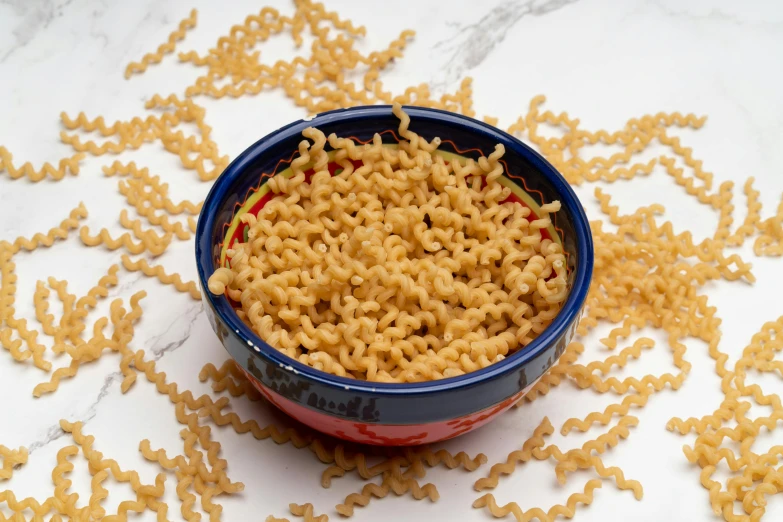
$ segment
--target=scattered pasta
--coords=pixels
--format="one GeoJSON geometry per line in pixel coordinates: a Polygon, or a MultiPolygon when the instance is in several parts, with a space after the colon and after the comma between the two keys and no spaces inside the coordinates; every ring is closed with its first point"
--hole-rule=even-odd
{"type": "MultiPolygon", "coordinates": [[[[714,513],[728,521],[762,519],[770,496],[783,491],[779,446],[756,448],[759,432],[776,429],[783,416],[780,398],[747,379],[748,372],[783,374],[783,316],[762,326],[736,361],[721,346],[720,320],[703,289],[712,280],[753,283],[752,264],[728,248],[751,242],[755,256],[783,256],[783,199],[773,215],[764,212],[751,177],[743,184],[747,217],[735,225],[734,186],[729,182],[714,186],[714,176],[673,131],[673,127],[701,128],[707,119],[692,114],[658,113],[630,119],[616,132],[585,130],[577,117],[544,109],[545,98],[539,95],[507,131],[531,142],[572,184],[632,179],[661,170],[690,197],[716,213],[716,231],[700,241],[662,218],[664,206],[652,205],[624,215],[600,188],[594,193],[605,219],[592,222],[596,261],[591,286],[577,334],[584,337],[601,324],[615,325],[601,343],[610,350],[628,346],[603,359],[587,360],[583,344],[574,342],[517,406],[522,407],[563,385],[619,396],[603,410],[567,419],[558,428],[562,434],[604,427],[604,431],[576,448],[562,449],[545,441],[556,428],[545,418],[528,439],[473,484],[477,492],[495,488],[503,476],[518,472],[532,459],[552,461],[554,475],[562,484],[578,469],[596,475],[561,506],[522,509],[515,501],[501,507],[490,493],[473,502],[497,518],[512,514],[520,521],[572,518],[606,479],[641,500],[643,485],[601,458],[631,436],[639,420],[629,412],[643,409],[662,389],[679,389],[692,367],[685,357],[688,338],[707,344],[725,398],[710,414],[669,420],[665,428],[693,438],[683,448],[685,460],[700,468],[699,478],[714,513]],[[651,327],[665,333],[674,372],[617,379],[613,374],[658,347],[637,331],[651,327]],[[590,151],[594,145],[617,145],[622,150],[605,158],[590,151]],[[768,406],[769,415],[750,416],[750,405],[768,406]],[[652,159],[640,159],[656,147],[664,151],[652,159]],[[716,480],[719,467],[728,468],[726,481],[716,480]]],[[[416,380],[445,377],[488,365],[527,342],[547,324],[547,315],[562,299],[562,280],[547,286],[545,272],[559,279],[557,246],[538,238],[535,254],[544,260],[526,259],[532,275],[504,274],[539,298],[508,303],[487,301],[459,278],[486,272],[481,257],[494,261],[492,248],[476,249],[473,273],[459,275],[441,253],[460,246],[416,197],[394,208],[426,214],[434,227],[401,234],[405,216],[384,210],[395,190],[373,171],[344,170],[340,178],[353,190],[334,190],[323,173],[326,141],[344,159],[354,144],[307,130],[293,178],[270,181],[278,197],[257,216],[248,217],[254,237],[232,249],[229,266],[218,269],[208,282],[210,292],[226,293],[246,309],[244,317],[270,343],[322,371],[381,380],[416,380]],[[419,271],[424,260],[438,283],[423,290],[442,306],[381,308],[380,286],[399,284],[398,278],[419,271]],[[318,202],[324,187],[338,194],[339,209],[363,210],[346,222],[329,217],[338,226],[311,243],[306,229],[312,206],[282,203],[294,193],[318,202]],[[378,253],[394,256],[393,235],[420,260],[387,280],[363,263],[363,256],[378,253]],[[276,301],[254,317],[244,291],[259,272],[261,284],[276,301]],[[308,311],[303,303],[333,295],[344,301],[338,309],[308,311]],[[457,317],[452,310],[459,299],[473,311],[492,308],[489,316],[457,317]],[[363,326],[367,320],[377,323],[370,338],[334,324],[363,326]],[[310,261],[281,254],[283,247],[305,246],[310,261]],[[312,159],[316,175],[304,184],[303,168],[312,159]],[[486,343],[470,337],[471,328],[498,340],[486,343]],[[291,217],[303,224],[291,234],[282,223],[291,217]],[[405,336],[385,335],[390,324],[403,329],[405,336]],[[282,315],[298,322],[289,330],[277,319],[282,315]],[[304,279],[318,284],[314,294],[302,286],[304,279]],[[339,258],[344,271],[324,267],[339,258]],[[352,349],[334,349],[345,339],[352,349]]],[[[439,466],[473,472],[486,463],[487,457],[424,447],[377,451],[324,439],[308,430],[246,420],[227,408],[242,397],[258,401],[261,396],[234,361],[204,367],[198,377],[221,396],[198,395],[173,383],[143,351],[132,348],[144,292],[112,300],[107,313],[87,332],[88,316],[119,284],[119,266],[114,264],[85,296],[70,294],[66,281],[41,276],[32,297],[39,329],[16,315],[17,257],[55,244],[77,230],[84,245],[119,250],[124,268],[142,272],[198,299],[197,285],[136,255],[163,256],[172,242],[191,240],[202,203],[172,201],[167,184],[144,167],[116,161],[103,167],[105,176],[115,176],[126,205],[118,214],[121,236],[102,228],[95,236],[80,222],[88,216],[83,204],[49,232],[0,242],[0,343],[18,364],[32,364],[50,375],[32,393],[42,397],[106,354],[117,354],[124,393],[141,377],[169,398],[181,427],[182,451],[172,455],[144,440],[138,445],[142,456],[162,468],[153,485],[141,483],[138,474],[103,456],[79,422],[60,422],[74,442],[58,451],[52,475],[53,493],[43,501],[17,498],[10,488],[0,492],[0,519],[88,519],[125,520],[130,513],[154,512],[158,520],[167,520],[169,507],[163,500],[167,479],[173,477],[183,519],[200,520],[196,505],[212,520],[222,519],[221,496],[241,494],[243,483],[231,481],[210,426],[229,426],[234,432],[299,448],[325,466],[320,477],[323,488],[349,473],[359,477],[364,485],[334,507],[342,517],[388,493],[438,501],[438,487],[424,481],[428,468],[439,466]],[[69,477],[80,451],[92,474],[90,498],[78,508],[69,477]],[[101,504],[110,496],[104,484],[110,477],[130,485],[136,497],[120,502],[113,515],[101,504]],[[71,360],[52,371],[46,352],[71,360]]],[[[296,0],[291,16],[266,7],[228,30],[208,52],[180,51],[177,58],[204,71],[182,94],[151,95],[139,116],[107,124],[103,117],[61,114],[61,140],[75,153],[36,169],[30,162],[16,162],[6,147],[0,146],[0,169],[10,180],[59,181],[78,175],[84,158],[130,151],[157,144],[205,183],[215,179],[230,161],[220,152],[197,96],[213,98],[251,96],[275,89],[311,113],[372,103],[433,107],[474,117],[471,79],[466,77],[455,91],[435,99],[425,83],[392,94],[381,82],[382,71],[401,57],[414,33],[406,30],[382,49],[362,54],[355,44],[367,31],[310,0],[296,0]],[[272,37],[286,32],[301,51],[288,61],[262,64],[257,47],[272,37]],[[304,34],[314,43],[304,47],[304,34]]],[[[407,128],[407,119],[399,128],[406,141],[395,153],[379,151],[378,143],[352,149],[381,168],[408,164],[407,183],[434,197],[445,175],[466,184],[463,189],[479,198],[479,215],[506,207],[495,183],[501,150],[476,164],[444,164],[437,155],[437,142],[426,142],[407,128]],[[471,186],[478,175],[490,182],[485,188],[471,186]]],[[[157,50],[125,68],[128,77],[169,55],[196,21],[195,9],[157,50]]],[[[0,481],[13,481],[14,470],[28,462],[28,449],[0,447],[0,481]]],[[[311,504],[289,504],[291,516],[323,522],[311,504]]]]}
{"type": "Polygon", "coordinates": [[[156,277],[162,284],[172,284],[179,292],[189,293],[192,298],[196,300],[201,300],[201,294],[195,282],[191,281],[183,282],[179,274],[166,274],[163,266],[150,266],[145,259],[141,259],[134,261],[127,255],[122,255],[122,263],[126,270],[133,272],[140,271],[150,277],[156,277]]]}

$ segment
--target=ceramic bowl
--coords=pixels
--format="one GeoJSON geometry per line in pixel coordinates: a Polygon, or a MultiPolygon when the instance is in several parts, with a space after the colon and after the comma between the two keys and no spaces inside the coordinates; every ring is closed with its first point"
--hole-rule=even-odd
{"type": "Polygon", "coordinates": [[[287,125],[254,143],[231,163],[215,183],[205,201],[196,232],[196,256],[207,316],[221,342],[262,394],[277,407],[304,424],[332,436],[356,442],[379,445],[415,445],[448,439],[482,426],[516,403],[558,359],[574,334],[590,282],[593,260],[593,248],[589,225],[582,206],[564,178],[537,153],[512,136],[492,126],[464,116],[433,109],[405,107],[411,118],[411,129],[428,139],[438,136],[442,139],[441,152],[475,158],[490,154],[498,143],[505,145],[503,184],[513,189],[511,199],[537,213],[541,204],[559,199],[563,208],[553,216],[553,225],[543,233],[562,243],[567,256],[568,283],[570,292],[564,306],[550,326],[529,345],[487,368],[457,377],[421,383],[392,384],[362,381],[324,373],[290,358],[267,344],[240,320],[226,295],[213,295],[206,289],[209,275],[225,262],[225,250],[230,244],[245,237],[246,227],[237,218],[244,212],[256,212],[272,197],[264,182],[274,175],[284,175],[295,155],[302,131],[310,126],[364,143],[370,142],[375,133],[380,133],[385,143],[398,143],[398,120],[388,106],[371,106],[332,111],[287,125]]]}

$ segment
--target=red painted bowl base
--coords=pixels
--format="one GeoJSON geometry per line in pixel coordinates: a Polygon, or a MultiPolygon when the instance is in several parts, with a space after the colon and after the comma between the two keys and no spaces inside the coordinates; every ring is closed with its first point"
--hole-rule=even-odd
{"type": "Polygon", "coordinates": [[[446,440],[471,431],[485,424],[507,410],[534,386],[535,382],[511,397],[487,409],[454,419],[423,424],[411,425],[393,425],[357,422],[322,413],[293,402],[265,387],[251,375],[247,374],[249,379],[263,396],[270,402],[293,418],[314,429],[332,436],[357,443],[386,446],[401,446],[425,444],[446,440]]]}

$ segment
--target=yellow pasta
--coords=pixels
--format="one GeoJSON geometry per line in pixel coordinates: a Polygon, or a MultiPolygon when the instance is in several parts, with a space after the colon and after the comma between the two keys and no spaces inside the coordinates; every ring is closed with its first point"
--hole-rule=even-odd
{"type": "MultiPolygon", "coordinates": [[[[632,118],[614,132],[585,130],[578,118],[544,108],[545,98],[539,95],[508,130],[533,144],[572,183],[630,180],[663,168],[673,183],[716,214],[716,231],[702,240],[662,219],[663,205],[652,205],[624,215],[600,189],[595,193],[609,228],[597,219],[591,225],[595,242],[595,271],[578,334],[584,336],[601,323],[615,326],[601,342],[612,350],[645,327],[664,333],[677,372],[617,379],[609,373],[654,348],[646,337],[606,359],[586,360],[584,346],[573,342],[560,359],[534,386],[518,407],[569,383],[580,389],[624,395],[604,410],[565,420],[561,433],[618,423],[578,448],[561,451],[541,439],[554,428],[542,423],[532,437],[474,485],[485,490],[529,458],[553,458],[556,477],[563,482],[571,471],[590,468],[640,497],[641,485],[597,457],[628,437],[638,419],[628,415],[630,408],[642,409],[659,389],[681,387],[689,372],[685,343],[692,337],[706,343],[725,397],[710,413],[667,422],[667,429],[696,437],[682,448],[686,460],[701,469],[699,477],[715,514],[729,521],[762,519],[770,496],[783,492],[783,478],[778,468],[782,447],[758,448],[760,432],[775,430],[783,417],[780,397],[745,379],[749,371],[783,375],[783,318],[763,325],[736,361],[721,349],[720,320],[702,289],[711,280],[754,282],[750,262],[726,249],[752,239],[756,256],[783,256],[783,200],[774,215],[764,215],[751,177],[744,185],[748,215],[736,230],[731,182],[715,186],[713,176],[671,127],[701,128],[706,118],[672,111],[632,118]],[[615,145],[619,151],[604,158],[592,153],[595,145],[615,145]],[[763,404],[771,412],[752,417],[750,407],[763,404]],[[714,479],[718,467],[728,468],[729,477],[722,482],[714,479]]],[[[66,130],[101,134],[99,141],[63,131],[61,138],[76,154],[36,170],[28,161],[19,167],[6,147],[0,146],[0,170],[13,179],[58,181],[78,173],[84,156],[126,152],[155,142],[205,182],[214,179],[229,162],[212,139],[205,111],[192,97],[250,96],[274,89],[312,113],[370,103],[397,103],[439,108],[474,116],[471,79],[465,78],[454,92],[435,98],[425,83],[394,93],[383,87],[382,72],[402,55],[414,32],[404,31],[384,48],[366,53],[357,50],[358,37],[366,31],[311,0],[298,0],[290,16],[268,7],[232,27],[207,53],[183,52],[178,57],[205,72],[180,95],[152,95],[145,103],[146,114],[107,124],[103,117],[60,115],[66,130]],[[300,51],[288,61],[262,64],[259,44],[286,32],[300,51]]],[[[226,410],[230,397],[197,396],[169,381],[143,353],[130,349],[141,310],[138,293],[125,311],[122,300],[113,302],[108,315],[97,320],[91,336],[84,333],[88,312],[117,284],[116,265],[82,298],[69,293],[64,281],[51,280],[34,288],[35,317],[43,332],[15,316],[16,253],[52,244],[77,228],[87,212],[80,205],[64,223],[45,234],[0,243],[0,342],[13,358],[49,370],[39,332],[54,337],[53,352],[72,358],[34,390],[37,395],[55,390],[58,383],[108,351],[119,353],[123,392],[131,387],[139,372],[171,400],[182,429],[183,451],[172,457],[142,441],[141,454],[175,476],[181,514],[188,520],[200,520],[197,504],[211,521],[222,518],[219,496],[239,492],[243,486],[230,480],[207,422],[303,449],[324,464],[322,485],[353,471],[368,484],[337,507],[342,515],[388,492],[438,499],[434,484],[418,485],[429,467],[439,465],[473,471],[487,458],[426,448],[388,451],[377,463],[360,448],[319,439],[315,434],[273,425],[264,427],[226,410]],[[63,303],[59,321],[48,309],[50,288],[63,303]]],[[[387,278],[355,264],[366,249],[368,255],[395,250],[376,244],[376,231],[355,226],[356,218],[322,213],[330,232],[321,239],[326,252],[313,245],[306,255],[346,261],[330,272],[308,273],[312,282],[360,289],[357,299],[341,303],[341,310],[306,312],[311,295],[285,278],[272,280],[280,291],[262,287],[276,301],[265,316],[307,317],[295,332],[272,331],[281,345],[303,344],[302,362],[333,373],[366,378],[370,346],[381,378],[420,380],[458,374],[498,360],[514,343],[481,344],[473,337],[454,357],[447,344],[422,335],[410,345],[398,342],[397,333],[380,343],[349,330],[337,332],[318,326],[338,322],[363,329],[368,317],[402,328],[442,323],[440,333],[459,339],[467,325],[447,319],[450,287],[481,310],[487,303],[445,277],[430,247],[448,248],[456,239],[424,231],[416,237],[418,258],[432,257],[439,283],[431,289],[445,307],[373,310],[387,296],[375,289],[401,282],[394,269],[387,278]],[[333,349],[333,335],[346,335],[353,343],[348,353],[333,349]],[[359,239],[339,237],[342,231],[359,229],[359,239]],[[366,354],[352,358],[362,342],[366,354]]],[[[155,511],[158,520],[167,520],[163,473],[150,485],[92,449],[93,440],[74,425],[63,423],[88,460],[93,477],[89,504],[78,508],[67,475],[72,468],[73,445],[57,453],[53,495],[42,502],[1,490],[0,502],[14,521],[28,518],[125,520],[130,512],[155,511]],[[109,494],[102,484],[111,476],[130,483],[137,497],[121,501],[114,515],[101,506],[109,494]]],[[[123,208],[118,219],[130,232],[115,239],[105,229],[93,237],[85,227],[79,231],[85,245],[122,249],[133,255],[164,253],[173,238],[190,240],[202,204],[172,201],[162,180],[134,163],[114,163],[103,168],[106,176],[122,176],[118,190],[142,220],[133,219],[123,208]]],[[[343,157],[367,158],[373,170],[345,173],[339,193],[340,211],[355,210],[362,227],[379,214],[374,202],[347,198],[375,184],[392,193],[371,173],[388,166],[443,176],[433,142],[426,142],[405,128],[403,154],[379,155],[376,143],[364,147],[312,133],[296,168],[323,165],[325,141],[343,157]]],[[[311,217],[285,200],[307,187],[295,178],[272,181],[282,201],[276,220],[257,216],[253,225],[265,265],[279,271],[310,259],[299,253],[301,228],[291,235],[287,226],[311,217]]],[[[600,481],[591,480],[563,506],[525,511],[513,503],[499,507],[491,494],[475,501],[496,516],[512,514],[522,521],[573,517],[578,503],[589,504],[600,481]]],[[[231,396],[260,397],[240,369],[231,362],[217,368],[207,365],[198,377],[231,396]]],[[[240,299],[251,274],[228,266],[211,277],[209,290],[240,299]]],[[[136,64],[139,72],[169,53],[195,20],[195,10],[157,51],[136,64]]],[[[0,447],[0,480],[7,480],[28,453],[0,447]]],[[[196,287],[125,255],[128,267],[159,276],[193,295],[196,287]]],[[[478,331],[496,336],[519,326],[507,314],[499,321],[490,312],[478,331]]],[[[491,175],[480,165],[445,168],[447,176],[491,175]]],[[[530,337],[545,327],[546,315],[527,316],[530,337]]],[[[293,514],[318,520],[307,503],[290,508],[293,514]]],[[[415,187],[412,199],[393,203],[400,208],[421,207],[415,187]]],[[[479,271],[482,259],[495,261],[490,247],[477,254],[479,271]]],[[[245,312],[243,319],[265,328],[270,325],[245,312]]],[[[559,293],[537,285],[543,299],[559,293]]],[[[423,273],[406,267],[400,273],[423,273]]]]}
{"type": "Polygon", "coordinates": [[[774,394],[765,394],[759,384],[746,385],[745,378],[747,368],[753,368],[762,371],[776,371],[775,366],[766,364],[783,348],[783,315],[774,322],[768,322],[755,334],[732,369],[725,368],[726,355],[715,348],[709,353],[716,361],[716,368],[723,376],[721,387],[726,398],[713,413],[700,419],[694,418],[683,421],[677,418],[672,419],[667,426],[670,430],[676,429],[683,434],[693,430],[698,434],[694,444],[683,448],[686,458],[702,468],[700,479],[703,486],[708,489],[711,506],[716,514],[722,514],[726,520],[757,520],[765,513],[766,495],[780,493],[783,482],[779,480],[777,470],[778,458],[783,452],[781,446],[774,446],[761,455],[751,450],[761,427],[774,430],[779,420],[783,419],[783,408],[779,397],[774,394]],[[718,464],[724,459],[731,474],[723,490],[721,483],[711,478],[718,464]],[[750,400],[758,404],[772,407],[770,415],[750,419],[745,415],[751,405],[750,400]],[[746,514],[740,515],[734,513],[734,501],[740,501],[746,514]],[[733,448],[724,446],[728,440],[738,444],[740,454],[738,458],[733,448]],[[735,421],[736,427],[725,427],[726,421],[735,421]]]}
{"type": "Polygon", "coordinates": [[[80,238],[86,246],[93,246],[104,245],[111,250],[116,250],[120,248],[124,248],[132,254],[140,254],[145,251],[149,251],[152,255],[157,256],[163,253],[170,242],[171,234],[168,232],[160,243],[152,242],[148,237],[135,244],[130,234],[126,232],[117,238],[113,238],[106,228],[102,228],[97,236],[90,236],[89,227],[85,226],[80,229],[80,238]]]}
{"type": "Polygon", "coordinates": [[[590,413],[583,419],[575,418],[571,418],[565,421],[561,430],[561,434],[565,435],[574,430],[585,432],[591,428],[596,423],[606,426],[612,421],[613,416],[618,415],[629,419],[634,417],[625,417],[628,413],[632,405],[640,409],[645,406],[652,392],[646,391],[641,393],[630,394],[623,399],[620,404],[611,404],[602,412],[594,412],[590,413]]]}
{"type": "Polygon", "coordinates": [[[0,444],[0,458],[2,458],[2,466],[0,469],[0,480],[7,480],[11,478],[15,469],[27,463],[29,454],[27,448],[21,447],[16,450],[10,449],[0,444]]]}
{"type": "Polygon", "coordinates": [[[160,63],[164,55],[173,53],[177,42],[185,38],[186,31],[195,28],[197,21],[197,9],[193,9],[188,17],[182,20],[178,25],[178,29],[170,34],[166,43],[160,45],[155,53],[151,53],[145,54],[140,62],[132,62],[128,64],[125,70],[125,78],[128,79],[134,74],[139,74],[144,72],[150,64],[155,64],[160,63]]]}
{"type": "Polygon", "coordinates": [[[256,215],[242,216],[250,226],[247,243],[234,243],[229,250],[230,267],[219,268],[209,281],[210,292],[221,293],[224,289],[240,304],[248,322],[265,341],[293,358],[327,372],[378,381],[405,382],[443,378],[473,371],[498,361],[533,340],[553,320],[567,296],[565,258],[561,245],[541,236],[541,229],[550,224],[549,213],[560,210],[558,201],[541,206],[541,215],[528,218],[531,210],[513,203],[501,203],[511,192],[495,181],[503,174],[501,145],[486,159],[446,162],[434,152],[441,140],[425,141],[408,129],[409,117],[396,104],[393,111],[400,119],[399,134],[407,139],[397,150],[384,149],[377,134],[372,145],[359,148],[352,142],[332,135],[327,139],[337,151],[334,161],[347,167],[334,178],[326,171],[325,135],[311,128],[302,133],[315,143],[301,142],[291,178],[274,177],[267,182],[277,195],[256,215]],[[303,167],[312,160],[316,171],[311,183],[304,183],[303,167]],[[466,191],[466,198],[451,204],[449,193],[453,189],[466,191]],[[345,158],[362,159],[369,166],[355,171],[345,158]],[[258,299],[258,288],[273,296],[271,302],[258,299]],[[419,283],[424,272],[433,280],[427,285],[419,283]],[[326,312],[316,312],[321,303],[330,305],[326,312]],[[321,210],[307,216],[310,205],[321,210]],[[481,177],[487,185],[480,189],[481,177]]]}
{"type": "Polygon", "coordinates": [[[381,498],[385,497],[391,492],[398,496],[410,492],[414,499],[419,500],[429,498],[432,502],[439,500],[439,494],[436,487],[431,484],[427,484],[420,486],[416,480],[412,478],[405,479],[399,476],[395,476],[395,471],[388,471],[384,473],[383,479],[380,485],[371,483],[364,486],[360,493],[353,493],[347,496],[343,503],[336,506],[337,512],[344,516],[352,516],[354,511],[354,506],[358,505],[365,508],[370,502],[372,497],[381,498]]]}
{"type": "Polygon", "coordinates": [[[11,179],[19,179],[25,177],[33,182],[38,182],[48,177],[59,182],[69,173],[73,175],[78,175],[80,169],[79,162],[86,156],[82,153],[77,153],[68,158],[61,159],[56,167],[50,163],[44,163],[40,170],[36,170],[29,161],[19,167],[15,167],[13,161],[13,155],[4,147],[0,145],[0,173],[7,172],[11,179]]]}
{"type": "Polygon", "coordinates": [[[477,480],[473,487],[477,491],[481,491],[485,489],[492,489],[496,487],[498,483],[500,475],[508,475],[514,472],[517,464],[523,464],[532,459],[534,448],[541,448],[545,445],[544,436],[552,434],[554,429],[546,416],[534,431],[533,435],[523,443],[522,449],[514,451],[509,454],[505,463],[499,463],[492,466],[488,477],[477,480]]]}
{"type": "MultiPolygon", "coordinates": [[[[99,319],[95,324],[92,337],[87,341],[77,337],[73,346],[66,345],[63,350],[68,352],[71,357],[71,363],[54,371],[49,381],[36,385],[32,394],[37,398],[44,394],[56,391],[61,381],[75,377],[80,366],[99,359],[106,348],[121,354],[120,368],[124,378],[121,387],[123,393],[127,391],[136,379],[136,374],[130,366],[134,356],[133,352],[127,346],[133,336],[133,324],[143,314],[138,302],[147,295],[143,290],[133,295],[130,300],[131,309],[128,314],[122,307],[122,300],[118,299],[112,302],[110,316],[99,319]],[[103,332],[110,319],[114,330],[111,338],[106,338],[103,332]]],[[[106,287],[111,284],[116,284],[116,272],[118,267],[114,264],[107,275],[87,294],[88,301],[83,304],[77,303],[77,313],[91,299],[94,307],[95,296],[103,292],[107,292],[106,287]]],[[[69,338],[85,326],[80,318],[84,315],[76,313],[76,317],[64,315],[62,324],[66,325],[65,330],[69,338]]],[[[54,337],[57,339],[58,331],[54,337]]]]}
{"type": "Polygon", "coordinates": [[[260,400],[261,396],[244,373],[234,361],[233,359],[229,359],[218,369],[211,363],[206,364],[199,373],[199,380],[203,382],[210,378],[213,382],[212,389],[216,392],[228,391],[232,397],[238,397],[243,395],[247,396],[249,400],[254,401],[260,400]]]}
{"type": "Polygon", "coordinates": [[[82,202],[78,207],[74,208],[70,213],[68,218],[62,221],[58,227],[53,228],[46,234],[37,233],[30,239],[19,237],[13,242],[14,252],[23,249],[29,251],[35,250],[41,246],[50,247],[53,245],[56,239],[64,239],[68,237],[69,231],[79,227],[79,220],[86,218],[88,214],[86,208],[82,202]]]}
{"type": "Polygon", "coordinates": [[[180,275],[176,273],[172,274],[166,274],[163,266],[150,266],[144,258],[133,261],[128,255],[122,255],[122,263],[126,270],[133,272],[140,271],[150,277],[156,277],[161,283],[173,285],[178,291],[188,293],[194,300],[201,300],[201,294],[195,282],[191,281],[183,282],[180,275]]]}
{"type": "Polygon", "coordinates": [[[141,180],[145,186],[151,187],[157,197],[150,200],[150,204],[157,209],[164,209],[170,214],[178,215],[184,212],[193,215],[199,215],[203,202],[196,204],[186,200],[176,204],[172,200],[167,197],[168,193],[168,184],[161,184],[159,176],[150,176],[148,168],[138,168],[134,161],[126,164],[116,161],[112,165],[103,167],[104,174],[108,177],[117,175],[128,176],[141,180]]]}
{"type": "Polygon", "coordinates": [[[328,522],[328,515],[321,515],[315,516],[313,506],[312,504],[308,503],[300,505],[293,503],[289,505],[289,509],[292,515],[303,518],[305,522],[328,522]]]}
{"type": "MultiPolygon", "coordinates": [[[[26,319],[16,319],[14,307],[16,286],[15,265],[12,260],[13,255],[22,249],[32,251],[42,246],[51,247],[57,239],[66,239],[70,230],[78,228],[80,219],[87,217],[87,211],[82,203],[70,212],[69,217],[62,221],[58,227],[53,228],[46,234],[36,233],[31,239],[19,237],[12,243],[5,241],[0,242],[0,343],[18,363],[32,358],[34,366],[48,372],[51,368],[51,363],[44,358],[45,346],[37,342],[38,331],[28,329],[26,319]],[[27,350],[22,349],[23,343],[27,345],[27,350]],[[19,338],[13,339],[14,332],[19,338]]],[[[41,290],[39,285],[35,294],[36,316],[45,321],[44,333],[49,334],[54,333],[54,328],[43,307],[45,289],[41,290]]]]}
{"type": "Polygon", "coordinates": [[[523,511],[516,502],[511,502],[503,506],[498,506],[493,494],[487,494],[481,497],[473,503],[473,508],[486,508],[495,518],[502,518],[512,513],[518,522],[526,522],[535,519],[545,522],[553,522],[559,515],[569,519],[574,517],[577,504],[590,505],[593,501],[595,489],[601,488],[602,484],[599,479],[591,479],[585,485],[583,493],[575,493],[568,497],[565,505],[555,505],[546,512],[539,508],[533,508],[527,511],[523,511]]]}

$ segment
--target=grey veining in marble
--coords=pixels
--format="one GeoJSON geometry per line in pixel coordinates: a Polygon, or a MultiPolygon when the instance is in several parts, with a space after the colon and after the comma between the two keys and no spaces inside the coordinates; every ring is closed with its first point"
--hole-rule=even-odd
{"type": "Polygon", "coordinates": [[[62,16],[64,11],[75,0],[64,0],[59,2],[52,0],[31,1],[27,0],[0,0],[0,4],[9,5],[21,21],[11,30],[16,42],[10,48],[0,55],[0,64],[6,60],[19,49],[25,46],[33,40],[39,32],[45,30],[56,17],[62,16]]]}
{"type": "MultiPolygon", "coordinates": [[[[203,304],[199,302],[188,307],[185,313],[181,317],[186,324],[183,332],[173,340],[166,341],[168,329],[158,335],[149,337],[145,343],[151,355],[147,360],[158,361],[166,355],[179,349],[190,339],[194,324],[202,318],[203,304]]],[[[103,383],[94,400],[81,412],[73,416],[74,419],[86,424],[97,415],[100,403],[113,392],[118,391],[124,375],[118,370],[105,376],[103,383]]],[[[45,430],[44,435],[29,444],[28,449],[30,454],[65,435],[58,422],[50,426],[45,430]]]]}
{"type": "Polygon", "coordinates": [[[439,79],[433,86],[440,87],[454,83],[481,64],[497,45],[503,42],[509,30],[525,17],[540,17],[574,3],[579,0],[549,0],[542,2],[531,0],[512,0],[503,2],[492,9],[475,23],[462,27],[457,25],[453,37],[443,40],[436,44],[435,48],[448,54],[447,66],[440,72],[439,79]]]}

